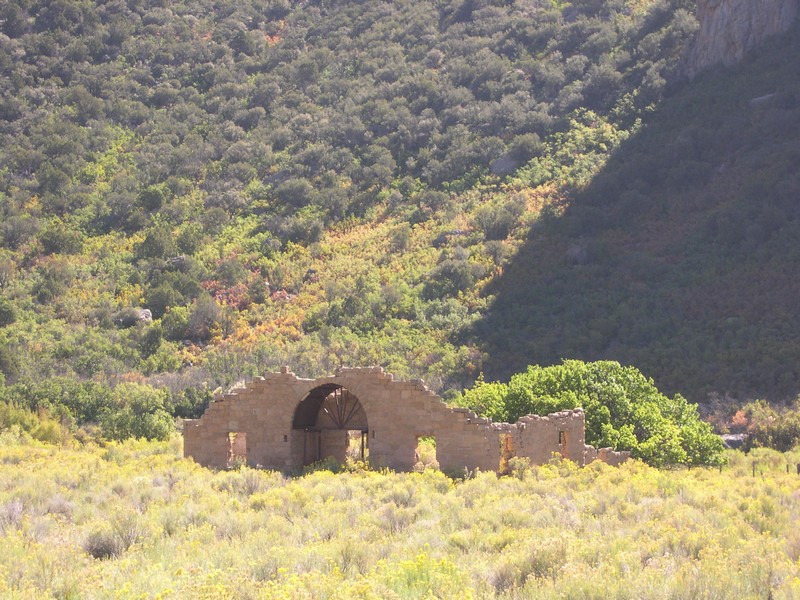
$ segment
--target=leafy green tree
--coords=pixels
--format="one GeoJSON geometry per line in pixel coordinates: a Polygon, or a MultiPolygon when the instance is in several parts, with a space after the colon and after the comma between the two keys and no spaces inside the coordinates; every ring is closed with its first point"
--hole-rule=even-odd
{"type": "Polygon", "coordinates": [[[151,185],[141,190],[138,195],[138,201],[145,210],[152,212],[158,211],[163,205],[167,197],[165,190],[165,186],[161,185],[151,185]]]}
{"type": "Polygon", "coordinates": [[[6,247],[12,249],[17,249],[38,232],[38,220],[29,216],[15,216],[7,217],[0,226],[0,238],[6,247]]]}
{"type": "Polygon", "coordinates": [[[53,377],[40,381],[22,380],[4,389],[4,399],[34,412],[44,410],[54,415],[60,415],[79,425],[97,422],[102,411],[112,408],[112,393],[109,387],[101,383],[90,381],[81,382],[69,377],[53,377]]]}
{"type": "Polygon", "coordinates": [[[73,278],[73,267],[65,260],[57,259],[49,262],[41,266],[38,271],[38,277],[32,288],[32,293],[36,300],[42,304],[47,304],[62,296],[66,291],[73,278]]]}
{"type": "Polygon", "coordinates": [[[175,417],[184,418],[198,418],[202,416],[213,398],[213,393],[206,386],[201,387],[187,387],[178,394],[174,396],[172,405],[171,412],[175,417]]]}
{"type": "Polygon", "coordinates": [[[472,388],[465,390],[461,398],[456,398],[455,401],[459,405],[470,408],[479,414],[490,418],[496,421],[504,421],[508,420],[507,415],[506,400],[509,389],[507,384],[496,382],[488,383],[484,381],[483,374],[481,374],[474,384],[472,388]]]}
{"type": "Polygon", "coordinates": [[[757,447],[769,447],[785,452],[797,447],[800,442],[800,401],[796,401],[793,407],[782,410],[776,409],[763,400],[758,400],[747,404],[741,408],[741,413],[747,426],[746,430],[748,437],[745,446],[749,449],[757,447]]]}
{"type": "Polygon", "coordinates": [[[149,289],[146,295],[146,307],[152,311],[153,316],[157,319],[163,316],[170,308],[183,305],[185,301],[185,297],[168,282],[164,282],[157,286],[149,289]]]}
{"type": "Polygon", "coordinates": [[[51,223],[40,232],[38,237],[45,254],[53,254],[57,253],[66,254],[79,254],[82,248],[83,241],[79,231],[71,227],[66,223],[59,219],[54,219],[51,223]]]}
{"type": "Polygon", "coordinates": [[[9,345],[3,344],[0,347],[0,376],[6,381],[14,381],[18,376],[20,372],[20,363],[19,356],[9,345]]]}
{"type": "Polygon", "coordinates": [[[527,414],[546,414],[579,407],[584,409],[586,416],[586,442],[599,447],[611,447],[618,450],[630,450],[633,456],[656,466],[680,464],[697,465],[719,464],[723,448],[721,439],[713,433],[710,425],[700,420],[696,406],[690,404],[680,395],[669,398],[660,393],[653,382],[634,367],[625,367],[614,361],[587,362],[566,359],[562,364],[547,367],[531,366],[525,372],[514,375],[508,384],[486,383],[480,378],[472,389],[465,391],[457,403],[496,420],[512,422],[527,414]]]}

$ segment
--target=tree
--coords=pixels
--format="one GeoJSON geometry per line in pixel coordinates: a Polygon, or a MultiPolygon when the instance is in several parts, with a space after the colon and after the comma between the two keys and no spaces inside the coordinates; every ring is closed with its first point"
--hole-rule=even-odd
{"type": "Polygon", "coordinates": [[[162,227],[150,229],[145,238],[137,248],[136,253],[137,257],[141,259],[152,258],[164,258],[175,255],[177,251],[176,242],[172,232],[162,227]]]}
{"type": "Polygon", "coordinates": [[[14,304],[8,299],[0,296],[0,327],[3,327],[12,324],[16,321],[16,309],[14,304]]]}
{"type": "Polygon", "coordinates": [[[74,230],[66,223],[60,219],[55,219],[39,233],[39,240],[45,254],[77,254],[81,252],[83,241],[79,231],[74,230]]]}
{"type": "Polygon", "coordinates": [[[0,346],[0,381],[6,380],[11,381],[15,380],[19,374],[20,370],[20,363],[18,355],[10,346],[4,344],[0,346]]]}
{"type": "Polygon", "coordinates": [[[512,422],[527,414],[545,414],[582,407],[586,415],[586,442],[596,446],[631,451],[632,455],[656,466],[680,464],[695,465],[720,464],[723,447],[721,439],[713,433],[710,425],[700,420],[696,405],[691,405],[680,395],[669,398],[660,393],[652,381],[634,367],[624,367],[613,361],[584,362],[577,360],[566,360],[562,364],[548,367],[530,366],[525,372],[514,375],[508,384],[485,383],[481,378],[471,390],[466,391],[456,403],[497,420],[512,422]]]}

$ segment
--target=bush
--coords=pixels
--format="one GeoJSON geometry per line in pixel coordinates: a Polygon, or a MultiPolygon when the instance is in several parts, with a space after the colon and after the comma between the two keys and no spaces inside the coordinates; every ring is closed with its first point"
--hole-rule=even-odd
{"type": "Polygon", "coordinates": [[[120,555],[123,551],[121,543],[110,529],[106,527],[96,529],[89,533],[83,543],[83,548],[85,552],[94,558],[102,560],[112,558],[120,555]]]}
{"type": "Polygon", "coordinates": [[[474,223],[475,227],[482,231],[487,240],[500,240],[505,239],[516,225],[524,210],[524,205],[520,202],[511,202],[506,204],[489,204],[484,206],[479,209],[474,219],[474,223]]]}
{"type": "Polygon", "coordinates": [[[14,429],[28,433],[34,439],[45,443],[56,444],[63,442],[70,436],[60,423],[50,418],[45,411],[37,414],[25,408],[17,406],[12,402],[0,401],[0,431],[12,430],[14,429]]]}
{"type": "Polygon", "coordinates": [[[434,269],[427,274],[423,290],[424,299],[432,300],[455,295],[470,288],[474,283],[478,275],[483,274],[480,265],[470,264],[466,259],[456,258],[448,258],[439,263],[434,269]]]}
{"type": "Polygon", "coordinates": [[[165,389],[158,390],[148,385],[133,383],[122,383],[113,390],[114,406],[106,408],[101,415],[100,424],[104,437],[113,440],[121,440],[132,437],[149,439],[166,440],[174,430],[174,424],[172,418],[165,408],[169,403],[171,394],[165,389]]]}
{"type": "Polygon", "coordinates": [[[20,361],[18,353],[14,351],[8,346],[4,345],[0,345],[0,374],[5,380],[10,382],[15,380],[20,375],[20,361]]]}
{"type": "Polygon", "coordinates": [[[40,232],[39,237],[39,241],[45,254],[77,254],[81,252],[83,244],[82,237],[80,233],[59,219],[56,219],[40,232]]]}
{"type": "Polygon", "coordinates": [[[18,248],[35,235],[39,228],[38,221],[34,218],[27,216],[13,216],[6,219],[0,226],[0,238],[2,242],[7,248],[14,249],[18,248]]]}
{"type": "Polygon", "coordinates": [[[62,419],[73,420],[79,425],[97,421],[101,412],[113,404],[111,389],[103,384],[91,381],[80,382],[68,377],[52,377],[39,381],[21,381],[4,389],[2,397],[28,410],[36,412],[43,410],[53,414],[61,415],[62,419]]]}
{"type": "Polygon", "coordinates": [[[171,409],[173,416],[180,418],[185,418],[192,419],[201,417],[213,398],[213,393],[206,387],[190,387],[184,389],[174,397],[171,409]]]}
{"type": "Polygon", "coordinates": [[[154,318],[157,319],[165,315],[171,308],[180,306],[185,303],[185,297],[168,282],[164,282],[153,288],[149,288],[146,293],[145,306],[151,311],[154,318]]]}
{"type": "Polygon", "coordinates": [[[744,424],[748,436],[744,447],[749,450],[758,447],[766,447],[775,449],[783,452],[791,450],[800,444],[800,401],[791,408],[780,410],[775,409],[762,399],[745,405],[737,415],[744,424]]]}
{"type": "Polygon", "coordinates": [[[221,331],[221,320],[223,316],[223,311],[219,304],[207,294],[202,294],[197,300],[191,308],[186,330],[186,337],[194,341],[201,342],[208,342],[217,332],[221,331]]]}
{"type": "Polygon", "coordinates": [[[177,254],[177,244],[172,232],[165,228],[158,227],[153,229],[148,232],[145,238],[137,248],[136,253],[137,258],[141,259],[154,258],[165,258],[177,254]]]}
{"type": "Polygon", "coordinates": [[[38,277],[31,290],[32,294],[40,304],[47,304],[62,296],[66,292],[73,277],[73,270],[69,263],[64,259],[55,259],[39,268],[38,277]]]}
{"type": "Polygon", "coordinates": [[[134,514],[115,516],[110,522],[99,525],[91,531],[84,541],[83,550],[94,558],[102,560],[117,557],[143,538],[145,531],[138,516],[134,514]]]}
{"type": "Polygon", "coordinates": [[[140,205],[146,210],[152,212],[158,211],[163,205],[167,198],[167,193],[166,186],[160,185],[152,185],[142,189],[139,193],[137,199],[140,205]]]}

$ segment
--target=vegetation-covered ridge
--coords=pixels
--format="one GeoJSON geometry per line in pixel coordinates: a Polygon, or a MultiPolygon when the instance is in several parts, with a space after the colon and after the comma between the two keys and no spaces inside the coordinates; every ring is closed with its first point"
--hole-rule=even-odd
{"type": "Polygon", "coordinates": [[[135,442],[76,450],[26,443],[8,434],[0,434],[0,593],[8,599],[154,597],[203,598],[506,598],[617,599],[706,598],[791,598],[800,594],[800,539],[796,525],[800,512],[800,477],[785,468],[800,462],[800,455],[758,450],[747,456],[732,452],[725,468],[660,471],[633,460],[618,468],[596,463],[581,469],[566,461],[533,468],[519,465],[510,478],[484,472],[456,482],[435,471],[405,474],[319,471],[293,479],[276,473],[247,469],[212,472],[179,457],[178,444],[135,442]]]}
{"type": "Polygon", "coordinates": [[[558,194],[553,179],[583,182],[634,127],[645,109],[658,101],[695,26],[690,2],[631,0],[608,2],[245,2],[90,2],[74,0],[42,3],[15,0],[2,5],[0,52],[0,370],[8,384],[32,385],[61,376],[111,387],[122,381],[165,387],[175,396],[192,387],[197,395],[285,363],[306,376],[332,371],[336,366],[382,364],[400,377],[423,377],[436,389],[471,384],[485,358],[478,341],[457,338],[490,303],[479,293],[501,270],[526,228],[558,194]],[[138,309],[151,310],[152,323],[138,309]]]}

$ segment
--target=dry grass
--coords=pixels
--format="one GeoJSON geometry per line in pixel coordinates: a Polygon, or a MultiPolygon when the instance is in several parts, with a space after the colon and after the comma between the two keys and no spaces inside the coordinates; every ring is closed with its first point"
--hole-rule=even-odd
{"type": "Polygon", "coordinates": [[[295,479],[251,469],[214,473],[180,457],[180,439],[169,443],[130,442],[101,449],[73,450],[15,442],[6,436],[0,448],[0,595],[5,598],[434,598],[791,598],[800,596],[800,537],[800,478],[795,471],[800,455],[760,451],[747,456],[732,453],[724,471],[702,469],[661,471],[633,462],[618,469],[596,464],[580,470],[568,463],[518,469],[509,477],[481,474],[456,482],[434,470],[405,474],[363,471],[335,474],[320,470],[295,479]]]}

